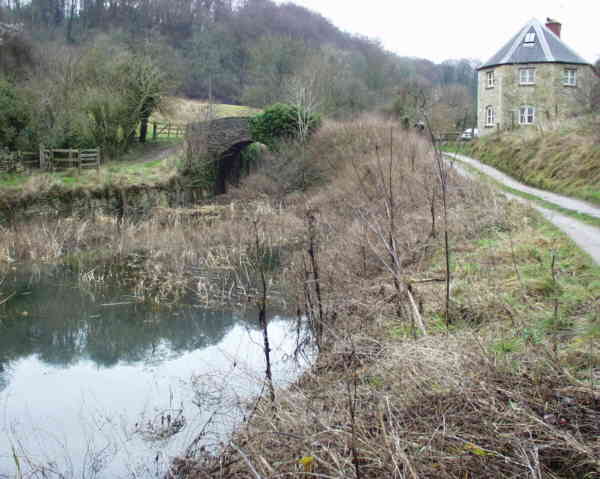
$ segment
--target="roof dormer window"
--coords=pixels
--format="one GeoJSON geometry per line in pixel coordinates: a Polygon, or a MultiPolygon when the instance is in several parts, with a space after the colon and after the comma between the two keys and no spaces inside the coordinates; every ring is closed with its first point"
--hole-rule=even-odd
{"type": "Polygon", "coordinates": [[[535,46],[534,45],[536,41],[536,36],[535,32],[530,32],[525,35],[524,42],[524,46],[529,47],[535,46]]]}

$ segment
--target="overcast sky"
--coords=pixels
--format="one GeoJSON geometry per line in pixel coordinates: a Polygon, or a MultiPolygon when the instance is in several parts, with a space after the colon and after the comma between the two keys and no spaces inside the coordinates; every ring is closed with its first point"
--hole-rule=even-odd
{"type": "Polygon", "coordinates": [[[404,56],[427,58],[437,63],[449,58],[470,58],[485,61],[494,54],[533,17],[545,23],[546,17],[551,17],[563,23],[562,38],[567,44],[588,61],[595,62],[600,56],[600,0],[369,0],[292,0],[292,2],[319,12],[342,30],[379,39],[387,49],[404,56]]]}

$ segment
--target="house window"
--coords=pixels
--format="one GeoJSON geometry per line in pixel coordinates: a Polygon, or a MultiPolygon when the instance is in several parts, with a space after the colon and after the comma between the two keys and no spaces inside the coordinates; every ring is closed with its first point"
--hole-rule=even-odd
{"type": "Polygon", "coordinates": [[[487,106],[485,111],[486,125],[487,127],[494,126],[495,126],[496,122],[496,115],[495,110],[493,106],[487,106]]]}
{"type": "Polygon", "coordinates": [[[564,85],[569,86],[576,86],[577,84],[577,70],[575,69],[565,69],[564,72],[564,85]]]}
{"type": "Polygon", "coordinates": [[[522,85],[530,85],[535,84],[536,78],[536,72],[535,68],[521,68],[523,69],[519,69],[519,83],[522,85]]]}
{"type": "Polygon", "coordinates": [[[495,73],[494,71],[490,71],[486,73],[487,77],[487,88],[494,88],[495,84],[495,73]]]}
{"type": "Polygon", "coordinates": [[[531,106],[522,106],[519,110],[519,124],[533,124],[535,121],[535,108],[531,106]]]}
{"type": "Polygon", "coordinates": [[[529,47],[533,47],[535,44],[535,39],[536,37],[535,32],[530,32],[525,35],[524,42],[524,46],[529,47]]]}

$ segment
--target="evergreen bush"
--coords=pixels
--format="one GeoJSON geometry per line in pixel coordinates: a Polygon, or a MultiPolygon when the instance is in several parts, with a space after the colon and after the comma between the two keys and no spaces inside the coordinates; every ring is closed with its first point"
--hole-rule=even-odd
{"type": "Polygon", "coordinates": [[[284,140],[291,140],[299,138],[301,133],[303,124],[307,126],[308,136],[315,132],[321,125],[321,119],[319,115],[302,111],[300,106],[279,103],[273,105],[260,114],[250,120],[250,127],[253,138],[258,142],[262,143],[274,149],[278,143],[284,140]]]}

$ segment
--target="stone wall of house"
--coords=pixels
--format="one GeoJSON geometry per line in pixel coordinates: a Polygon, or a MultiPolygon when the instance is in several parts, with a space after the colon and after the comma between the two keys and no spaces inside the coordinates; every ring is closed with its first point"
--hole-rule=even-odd
{"type": "Polygon", "coordinates": [[[552,63],[504,65],[479,71],[478,77],[478,126],[481,135],[491,134],[499,128],[506,129],[519,126],[519,108],[525,105],[535,107],[535,122],[532,126],[548,127],[569,117],[582,113],[589,108],[590,90],[593,79],[593,71],[590,65],[576,65],[552,63]],[[536,73],[535,85],[520,85],[519,80],[519,71],[524,68],[534,68],[536,73]],[[568,86],[564,84],[564,69],[573,69],[577,71],[577,86],[568,86]],[[496,113],[496,126],[486,125],[486,106],[494,106],[496,113]],[[488,71],[494,71],[495,83],[493,88],[487,87],[487,75],[488,71]]]}
{"type": "Polygon", "coordinates": [[[554,93],[554,104],[557,109],[559,119],[567,118],[587,112],[589,112],[591,105],[591,93],[595,80],[595,74],[591,65],[577,65],[553,64],[554,72],[553,76],[556,87],[554,93]],[[563,77],[565,69],[575,69],[577,72],[577,85],[573,87],[564,85],[563,77]]]}
{"type": "Polygon", "coordinates": [[[506,67],[496,67],[478,71],[478,110],[477,114],[478,122],[478,127],[480,135],[486,135],[496,130],[496,126],[490,126],[486,125],[486,110],[488,106],[492,106],[495,110],[496,114],[496,124],[502,128],[504,124],[502,116],[502,96],[503,76],[506,67]],[[494,72],[494,87],[488,87],[488,72],[494,72]]]}

